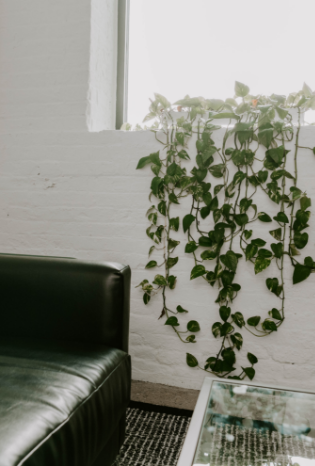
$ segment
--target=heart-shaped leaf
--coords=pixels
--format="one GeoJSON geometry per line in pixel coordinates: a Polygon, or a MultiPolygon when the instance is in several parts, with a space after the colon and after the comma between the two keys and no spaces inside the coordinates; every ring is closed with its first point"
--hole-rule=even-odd
{"type": "Polygon", "coordinates": [[[204,275],[205,273],[206,275],[206,270],[204,266],[202,265],[196,265],[192,270],[191,272],[190,279],[191,280],[204,275]]]}
{"type": "Polygon", "coordinates": [[[185,247],[185,252],[188,253],[192,253],[196,250],[198,249],[198,245],[194,242],[196,241],[191,241],[187,243],[185,247]]]}
{"type": "Polygon", "coordinates": [[[215,322],[212,327],[212,332],[215,338],[219,336],[220,334],[220,332],[222,325],[220,322],[215,322]]]}
{"type": "Polygon", "coordinates": [[[243,342],[243,338],[241,334],[236,332],[237,333],[235,333],[231,335],[230,336],[232,342],[238,350],[240,350],[242,346],[243,342]]]}
{"type": "Polygon", "coordinates": [[[256,327],[259,323],[261,318],[259,317],[261,316],[254,316],[252,317],[247,320],[247,324],[250,326],[256,327]]]}
{"type": "Polygon", "coordinates": [[[194,333],[200,331],[200,327],[198,322],[194,320],[187,322],[187,328],[189,331],[194,333]]]}
{"type": "Polygon", "coordinates": [[[257,257],[255,261],[255,265],[254,270],[255,268],[255,274],[257,274],[261,272],[267,268],[270,265],[271,261],[272,260],[262,257],[257,257]]]}
{"type": "Polygon", "coordinates": [[[228,251],[225,255],[221,255],[220,258],[221,262],[229,269],[234,272],[235,272],[237,267],[238,259],[236,255],[233,251],[228,251]]]}
{"type": "Polygon", "coordinates": [[[187,214],[183,219],[183,227],[184,233],[189,229],[191,225],[194,221],[196,217],[191,214],[187,214]]]}
{"type": "Polygon", "coordinates": [[[175,327],[181,325],[178,322],[178,321],[177,317],[173,316],[172,316],[170,317],[169,317],[166,321],[164,325],[167,325],[175,327]]]}
{"type": "Polygon", "coordinates": [[[220,316],[223,321],[226,322],[229,317],[231,313],[231,308],[226,306],[221,306],[219,310],[220,316]]]}
{"type": "Polygon", "coordinates": [[[155,261],[150,261],[146,264],[145,268],[150,269],[148,268],[152,268],[156,266],[157,266],[157,262],[155,261]]]}
{"type": "Polygon", "coordinates": [[[251,353],[247,353],[247,357],[249,361],[252,365],[256,364],[258,361],[257,357],[251,353]]]}
{"type": "Polygon", "coordinates": [[[300,264],[297,264],[295,267],[293,275],[293,284],[296,284],[301,282],[308,278],[311,272],[311,268],[304,266],[300,264]]]}
{"type": "Polygon", "coordinates": [[[183,306],[178,305],[176,309],[177,309],[177,312],[182,313],[187,313],[189,312],[181,307],[183,306]]]}
{"type": "Polygon", "coordinates": [[[254,380],[253,379],[255,375],[255,369],[251,367],[247,367],[247,368],[242,367],[243,370],[250,380],[254,380]]]}
{"type": "Polygon", "coordinates": [[[186,353],[186,362],[189,367],[194,367],[198,366],[198,360],[192,355],[188,353],[186,353]]]}
{"type": "Polygon", "coordinates": [[[271,217],[267,214],[263,212],[259,212],[261,213],[258,213],[258,219],[263,222],[270,222],[272,221],[271,217]]]}
{"type": "Polygon", "coordinates": [[[298,249],[302,249],[307,245],[309,236],[308,233],[304,232],[304,233],[299,232],[295,232],[294,237],[294,241],[295,245],[298,249]]]}

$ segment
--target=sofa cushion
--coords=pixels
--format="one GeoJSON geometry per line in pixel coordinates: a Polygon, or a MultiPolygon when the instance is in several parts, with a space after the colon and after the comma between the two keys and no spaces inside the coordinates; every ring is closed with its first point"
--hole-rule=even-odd
{"type": "Polygon", "coordinates": [[[127,407],[130,397],[130,358],[124,351],[103,346],[95,346],[78,343],[50,342],[7,339],[1,338],[0,345],[0,466],[15,466],[19,465],[36,466],[88,466],[93,463],[116,428],[127,407]]]}

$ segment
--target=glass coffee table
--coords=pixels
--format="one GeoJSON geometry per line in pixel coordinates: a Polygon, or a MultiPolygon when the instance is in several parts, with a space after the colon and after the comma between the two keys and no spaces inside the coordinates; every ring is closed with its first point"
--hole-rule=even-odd
{"type": "Polygon", "coordinates": [[[203,384],[183,447],[177,466],[315,466],[315,393],[301,391],[227,379],[214,379],[206,377],[203,384]]]}

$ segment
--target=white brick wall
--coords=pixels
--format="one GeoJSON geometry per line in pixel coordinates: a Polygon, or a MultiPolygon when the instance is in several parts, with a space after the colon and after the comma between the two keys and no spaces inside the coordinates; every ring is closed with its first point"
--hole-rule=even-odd
{"type": "MultiPolygon", "coordinates": [[[[132,284],[130,351],[133,359],[133,379],[199,389],[205,373],[187,368],[184,353],[189,350],[201,360],[217,349],[218,344],[211,335],[211,325],[218,317],[217,307],[214,303],[216,293],[200,280],[189,281],[189,272],[192,265],[190,257],[184,253],[185,238],[181,232],[177,235],[182,242],[178,248],[180,260],[174,271],[178,278],[178,287],[170,295],[170,301],[174,306],[180,304],[190,310],[190,315],[180,318],[181,322],[190,319],[199,320],[202,328],[196,345],[185,345],[179,341],[171,328],[166,328],[159,318],[162,303],[158,298],[145,307],[139,290],[134,288],[148,273],[144,271],[150,242],[145,233],[146,223],[145,213],[149,205],[150,169],[135,171],[138,159],[160,148],[150,132],[127,133],[112,131],[93,133],[87,131],[85,118],[89,73],[90,7],[88,0],[77,2],[73,0],[29,0],[25,2],[14,0],[0,0],[1,27],[0,32],[0,213],[1,217],[0,248],[2,252],[67,256],[97,261],[110,260],[130,264],[133,273],[132,284]]],[[[314,276],[308,281],[287,289],[287,319],[279,332],[263,339],[257,339],[244,332],[244,356],[249,350],[259,357],[256,380],[313,389],[315,380],[314,341],[314,276]]],[[[243,262],[240,268],[240,283],[243,288],[235,302],[234,309],[242,311],[246,317],[265,312],[275,305],[274,297],[268,294],[264,282],[270,271],[255,277],[251,266],[243,262]]],[[[299,183],[315,201],[315,158],[309,151],[301,151],[299,183]]],[[[304,127],[301,132],[301,146],[315,146],[315,127],[304,127]]],[[[315,216],[311,219],[310,240],[305,252],[315,257],[315,216]]],[[[275,206],[258,197],[259,210],[272,210],[275,206]]],[[[187,212],[184,201],[178,209],[179,216],[187,212]]],[[[265,225],[254,226],[266,238],[265,225]]],[[[288,266],[285,277],[290,281],[291,271],[288,266]]]]}

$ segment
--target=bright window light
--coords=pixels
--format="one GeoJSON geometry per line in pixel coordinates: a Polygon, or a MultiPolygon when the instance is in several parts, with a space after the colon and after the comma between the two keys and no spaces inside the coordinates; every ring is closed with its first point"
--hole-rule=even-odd
{"type": "Polygon", "coordinates": [[[140,0],[130,0],[129,78],[128,121],[133,124],[140,123],[148,112],[149,100],[157,92],[165,96],[173,103],[188,94],[192,97],[201,96],[208,98],[223,99],[234,96],[234,82],[239,81],[248,85],[252,94],[286,94],[299,91],[305,82],[315,91],[314,28],[315,0],[140,0]]]}

